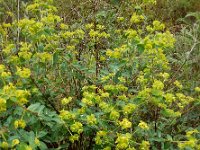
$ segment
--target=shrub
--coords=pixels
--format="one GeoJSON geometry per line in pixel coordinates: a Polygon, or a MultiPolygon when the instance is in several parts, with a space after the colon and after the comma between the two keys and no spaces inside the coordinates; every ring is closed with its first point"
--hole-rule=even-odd
{"type": "MultiPolygon", "coordinates": [[[[109,26],[113,24],[102,24],[102,20],[94,17],[91,22],[82,26],[70,25],[65,24],[59,16],[55,15],[56,9],[50,0],[41,1],[37,0],[26,7],[26,17],[14,21],[10,24],[3,23],[0,27],[1,43],[0,87],[0,115],[1,119],[0,126],[0,143],[2,149],[57,149],[130,149],[181,149],[188,148],[199,149],[199,140],[198,123],[189,123],[193,116],[191,115],[199,105],[199,87],[196,88],[196,95],[192,97],[184,92],[184,85],[179,81],[172,80],[170,66],[165,53],[173,48],[175,40],[172,34],[166,30],[164,24],[156,20],[149,24],[147,22],[147,16],[141,12],[134,12],[129,18],[117,18],[118,26],[109,26]]],[[[145,1],[152,5],[154,1],[145,1]]]]}

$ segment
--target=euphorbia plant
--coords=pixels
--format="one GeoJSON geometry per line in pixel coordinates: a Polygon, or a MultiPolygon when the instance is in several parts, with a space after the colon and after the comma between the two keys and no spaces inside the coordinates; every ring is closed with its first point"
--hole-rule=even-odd
{"type": "Polygon", "coordinates": [[[101,19],[92,18],[91,22],[78,27],[65,24],[61,18],[55,14],[56,8],[51,5],[52,1],[50,0],[43,1],[35,0],[33,4],[28,5],[26,9],[27,16],[10,24],[1,24],[1,60],[0,71],[1,75],[0,106],[1,148],[6,149],[10,148],[15,149],[102,149],[106,150],[113,149],[146,149],[173,149],[179,147],[184,149],[185,147],[198,148],[198,140],[194,135],[199,133],[197,129],[192,129],[187,132],[186,136],[175,129],[182,124],[181,120],[190,105],[199,105],[199,98],[193,98],[184,94],[183,87],[180,82],[171,80],[170,75],[170,65],[165,55],[165,51],[170,50],[173,46],[175,41],[172,34],[166,30],[164,25],[156,20],[149,24],[145,21],[147,17],[141,12],[134,12],[130,18],[125,19],[117,17],[116,21],[119,26],[110,26],[101,24],[101,19]],[[120,24],[127,24],[121,27],[120,24]]]}

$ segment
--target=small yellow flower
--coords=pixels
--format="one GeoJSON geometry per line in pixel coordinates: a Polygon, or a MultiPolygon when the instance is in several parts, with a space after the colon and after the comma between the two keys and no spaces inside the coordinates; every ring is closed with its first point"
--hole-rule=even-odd
{"type": "Polygon", "coordinates": [[[182,89],[183,86],[182,85],[179,81],[176,80],[174,83],[174,85],[180,89],[182,89]]]}
{"type": "Polygon", "coordinates": [[[195,90],[196,92],[200,92],[200,87],[196,87],[195,90]]]}
{"type": "Polygon", "coordinates": [[[61,29],[66,30],[70,27],[69,26],[63,23],[61,23],[60,26],[61,29]]]}
{"type": "Polygon", "coordinates": [[[117,138],[115,142],[117,145],[116,144],[117,149],[122,149],[123,150],[127,148],[129,144],[129,142],[131,138],[131,134],[129,133],[125,133],[127,134],[117,134],[117,138]]]}
{"type": "Polygon", "coordinates": [[[22,78],[29,78],[31,74],[31,72],[29,68],[21,68],[17,67],[17,70],[16,75],[20,76],[22,78]]]}
{"type": "Polygon", "coordinates": [[[75,134],[71,136],[70,135],[69,139],[73,144],[75,140],[76,142],[79,138],[79,135],[77,134],[75,134]]]}
{"type": "Polygon", "coordinates": [[[26,124],[27,123],[23,120],[17,120],[14,122],[14,126],[17,130],[17,128],[25,128],[26,124]]]}
{"type": "Polygon", "coordinates": [[[62,105],[66,105],[72,101],[72,97],[68,97],[68,98],[61,99],[63,100],[61,101],[62,105]]]}
{"type": "Polygon", "coordinates": [[[66,120],[74,119],[75,117],[75,115],[74,114],[70,112],[65,110],[61,110],[59,115],[61,119],[66,120]]]}
{"type": "Polygon", "coordinates": [[[123,108],[123,112],[126,116],[126,114],[130,114],[133,113],[136,108],[136,105],[134,104],[128,103],[130,104],[125,105],[123,108]]]}
{"type": "Polygon", "coordinates": [[[30,146],[26,146],[24,150],[32,150],[32,147],[30,146]]]}
{"type": "Polygon", "coordinates": [[[175,100],[175,96],[174,95],[170,93],[166,93],[164,96],[166,100],[166,102],[171,103],[175,100]]]}
{"type": "Polygon", "coordinates": [[[120,113],[118,111],[114,110],[112,110],[110,114],[110,119],[113,120],[118,120],[120,116],[120,113]]]}
{"type": "Polygon", "coordinates": [[[5,68],[5,66],[1,64],[0,65],[0,73],[3,72],[4,72],[5,68]]]}
{"type": "Polygon", "coordinates": [[[118,79],[120,82],[125,83],[126,81],[127,80],[123,77],[118,77],[118,79]]]}
{"type": "Polygon", "coordinates": [[[97,123],[97,120],[94,114],[90,114],[92,115],[87,116],[87,122],[89,125],[93,125],[97,123]]]}
{"type": "Polygon", "coordinates": [[[13,140],[12,141],[12,147],[13,147],[19,144],[20,143],[19,139],[15,139],[13,140]]]}
{"type": "Polygon", "coordinates": [[[78,133],[79,134],[83,132],[83,127],[82,123],[78,122],[76,122],[70,126],[71,131],[74,132],[78,133]]]}
{"type": "Polygon", "coordinates": [[[149,126],[147,125],[148,124],[143,121],[140,121],[139,125],[138,125],[141,129],[145,130],[149,130],[149,126]]]}
{"type": "Polygon", "coordinates": [[[108,146],[104,148],[102,149],[104,150],[111,150],[111,148],[112,147],[108,146]]]}
{"type": "Polygon", "coordinates": [[[124,21],[124,17],[117,17],[117,22],[121,22],[124,21]]]}
{"type": "Polygon", "coordinates": [[[6,99],[2,98],[0,98],[0,113],[6,111],[6,99]]]}
{"type": "Polygon", "coordinates": [[[95,142],[97,145],[101,145],[103,141],[103,139],[106,135],[107,134],[106,131],[98,131],[96,137],[95,138],[95,142]]]}
{"type": "Polygon", "coordinates": [[[135,23],[136,24],[142,22],[144,20],[144,16],[142,15],[138,15],[135,13],[134,12],[130,20],[131,23],[135,23]]]}
{"type": "Polygon", "coordinates": [[[130,127],[132,127],[132,123],[126,118],[125,118],[120,122],[119,123],[122,129],[132,128],[130,127]]]}
{"type": "Polygon", "coordinates": [[[109,93],[107,92],[103,92],[105,93],[101,93],[101,97],[106,98],[110,97],[109,96],[109,93]]]}
{"type": "Polygon", "coordinates": [[[10,148],[9,147],[9,144],[7,142],[3,141],[1,144],[1,148],[6,149],[10,148]]]}
{"type": "Polygon", "coordinates": [[[35,144],[39,146],[40,144],[40,140],[37,138],[34,139],[35,144]]]}
{"type": "Polygon", "coordinates": [[[94,27],[94,24],[92,23],[88,24],[86,24],[85,27],[86,29],[90,29],[94,27]]]}
{"type": "Polygon", "coordinates": [[[155,89],[160,90],[162,90],[164,88],[164,84],[160,81],[159,80],[155,80],[152,87],[155,89]]]}
{"type": "Polygon", "coordinates": [[[150,148],[150,143],[147,141],[142,141],[141,145],[140,146],[140,150],[149,150],[150,148]]]}

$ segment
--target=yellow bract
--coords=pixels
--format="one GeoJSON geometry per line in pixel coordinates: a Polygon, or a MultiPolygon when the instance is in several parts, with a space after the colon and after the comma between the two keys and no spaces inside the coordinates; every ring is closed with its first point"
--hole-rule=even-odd
{"type": "Polygon", "coordinates": [[[31,74],[31,72],[29,68],[21,68],[17,67],[17,70],[16,75],[17,75],[22,78],[29,78],[31,74]]]}

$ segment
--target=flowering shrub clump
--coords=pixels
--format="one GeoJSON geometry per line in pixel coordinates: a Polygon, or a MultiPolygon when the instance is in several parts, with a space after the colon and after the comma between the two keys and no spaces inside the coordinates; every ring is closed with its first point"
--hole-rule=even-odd
{"type": "MultiPolygon", "coordinates": [[[[146,21],[147,16],[142,12],[134,12],[131,17],[124,18],[119,16],[115,18],[116,26],[110,26],[102,23],[102,19],[96,19],[81,26],[65,24],[61,17],[56,15],[57,10],[53,5],[53,0],[36,0],[25,8],[27,16],[19,20],[15,20],[9,25],[1,24],[0,37],[2,51],[0,51],[0,119],[0,149],[15,149],[19,150],[44,149],[98,149],[109,150],[113,149],[122,150],[130,150],[139,149],[143,150],[154,149],[200,149],[198,126],[185,121],[192,120],[191,114],[200,103],[199,87],[195,88],[196,95],[191,96],[185,91],[181,81],[175,80],[171,77],[170,64],[165,53],[171,50],[175,42],[173,35],[166,29],[164,24],[156,20],[151,23],[146,21]]],[[[141,8],[146,5],[155,4],[155,0],[145,1],[141,3],[141,8]]]]}

